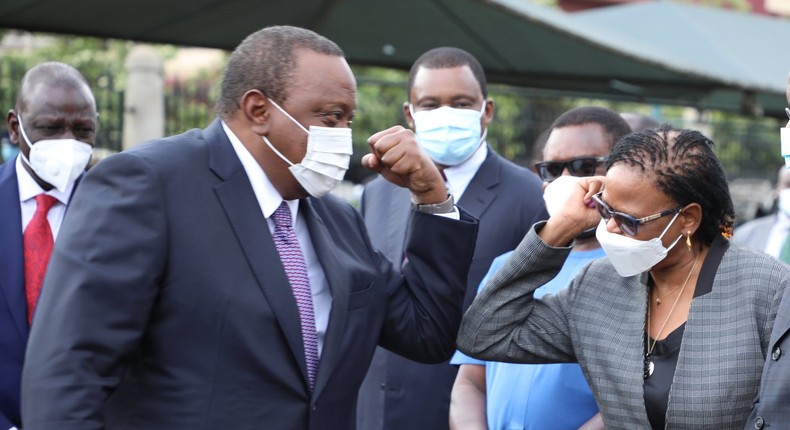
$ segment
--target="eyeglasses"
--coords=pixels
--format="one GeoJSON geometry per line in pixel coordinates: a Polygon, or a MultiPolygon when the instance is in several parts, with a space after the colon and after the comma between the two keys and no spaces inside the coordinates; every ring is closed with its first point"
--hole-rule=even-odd
{"type": "Polygon", "coordinates": [[[534,166],[543,180],[547,182],[551,182],[561,176],[566,167],[572,176],[580,177],[591,176],[595,175],[598,166],[606,160],[606,157],[581,157],[565,161],[544,161],[535,163],[534,166]]]}
{"type": "Polygon", "coordinates": [[[602,192],[593,195],[593,201],[596,208],[603,219],[607,221],[613,218],[620,229],[626,234],[630,236],[636,236],[639,225],[658,219],[667,215],[679,213],[684,208],[680,207],[674,209],[666,210],[655,214],[640,218],[621,212],[615,211],[600,199],[602,192]]]}

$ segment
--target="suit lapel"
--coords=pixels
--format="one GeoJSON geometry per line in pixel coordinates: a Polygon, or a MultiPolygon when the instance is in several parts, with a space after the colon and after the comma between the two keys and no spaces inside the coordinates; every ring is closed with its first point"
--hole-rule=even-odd
{"type": "Polygon", "coordinates": [[[21,341],[24,342],[28,335],[29,327],[27,321],[24,287],[23,239],[21,227],[21,210],[19,204],[19,192],[14,159],[9,161],[0,167],[0,200],[5,208],[0,211],[2,221],[0,225],[0,273],[0,295],[13,319],[21,341]]]}
{"type": "MultiPolygon", "coordinates": [[[[327,382],[337,361],[345,331],[350,282],[347,271],[341,270],[330,270],[325,269],[324,273],[330,288],[332,297],[332,306],[327,329],[324,340],[315,386],[314,398],[318,398],[327,382]]],[[[317,212],[312,199],[301,200],[300,208],[305,217],[314,249],[323,268],[332,268],[343,267],[337,256],[337,252],[328,229],[317,212]]]]}
{"type": "Polygon", "coordinates": [[[484,213],[497,197],[496,193],[491,190],[500,183],[500,158],[489,148],[487,156],[465,190],[458,204],[477,219],[481,219],[484,213]]]}
{"type": "Polygon", "coordinates": [[[224,181],[215,187],[215,192],[256,279],[282,329],[292,353],[302,372],[306,384],[307,374],[298,308],[285,272],[269,231],[267,223],[261,211],[247,176],[219,122],[215,121],[205,132],[210,154],[210,169],[224,181]]]}

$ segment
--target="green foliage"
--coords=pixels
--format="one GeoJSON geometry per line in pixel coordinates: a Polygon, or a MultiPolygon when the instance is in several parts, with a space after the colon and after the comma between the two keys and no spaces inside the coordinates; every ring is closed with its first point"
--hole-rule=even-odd
{"type": "MultiPolygon", "coordinates": [[[[575,106],[590,105],[604,106],[620,112],[630,111],[649,115],[660,121],[678,126],[701,129],[716,141],[716,150],[730,178],[754,177],[772,180],[782,160],[778,153],[778,128],[783,125],[773,119],[756,119],[718,112],[707,113],[692,123],[683,118],[687,108],[585,99],[559,98],[537,90],[490,84],[489,95],[495,104],[494,120],[489,128],[487,140],[493,149],[507,158],[526,166],[536,159],[542,146],[542,133],[559,114],[575,106]]],[[[130,42],[80,37],[57,37],[32,52],[6,53],[0,59],[0,103],[7,109],[13,106],[19,81],[27,68],[44,61],[61,61],[77,67],[90,82],[100,109],[100,134],[97,145],[120,150],[123,119],[123,88],[126,74],[124,64],[127,55],[134,45],[130,42]]],[[[367,140],[370,135],[396,125],[406,126],[402,104],[407,100],[406,87],[407,72],[382,68],[353,66],[358,82],[358,106],[353,124],[354,158],[347,179],[358,184],[372,174],[359,164],[362,155],[369,152],[367,140]]],[[[177,134],[194,127],[205,127],[214,117],[214,102],[217,98],[221,76],[217,71],[211,74],[206,72],[187,80],[170,80],[165,82],[166,134],[177,134]]],[[[172,46],[156,46],[164,59],[173,57],[178,49],[172,46]]]]}

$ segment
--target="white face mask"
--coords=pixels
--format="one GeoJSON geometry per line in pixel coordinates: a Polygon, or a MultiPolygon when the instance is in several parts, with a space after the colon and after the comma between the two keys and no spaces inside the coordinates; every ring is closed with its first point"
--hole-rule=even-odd
{"type": "Polygon", "coordinates": [[[680,213],[678,211],[659,237],[644,241],[638,240],[627,236],[609,232],[607,228],[607,221],[602,219],[596,230],[596,238],[616,270],[621,277],[630,277],[644,272],[650,269],[665,258],[667,254],[678,242],[683,237],[682,233],[668,248],[663,246],[661,239],[680,213]]]}
{"type": "Polygon", "coordinates": [[[308,134],[306,153],[301,163],[295,164],[283,156],[270,142],[266,136],[262,136],[263,140],[275,154],[290,165],[289,170],[302,187],[313,197],[321,197],[332,191],[343,178],[349,166],[353,150],[352,133],[350,128],[339,128],[315,126],[311,125],[309,131],[276,103],[269,98],[270,103],[308,134]]]}
{"type": "Polygon", "coordinates": [[[416,138],[420,145],[432,159],[436,163],[446,166],[456,166],[469,159],[485,140],[487,129],[481,134],[481,119],[486,105],[485,101],[480,111],[443,106],[437,109],[414,111],[413,106],[409,105],[410,112],[414,121],[416,138]]]}
{"type": "Polygon", "coordinates": [[[33,144],[28,138],[24,130],[21,117],[17,115],[20,133],[30,149],[30,156],[29,160],[21,153],[22,160],[29,165],[39,178],[48,183],[61,192],[65,191],[85,170],[90,160],[93,148],[90,144],[74,139],[42,139],[33,144]]]}

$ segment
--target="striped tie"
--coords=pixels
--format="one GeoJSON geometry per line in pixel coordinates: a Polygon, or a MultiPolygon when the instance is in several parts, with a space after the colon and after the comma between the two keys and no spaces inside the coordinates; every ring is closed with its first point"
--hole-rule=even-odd
{"type": "Polygon", "coordinates": [[[274,235],[274,242],[294,294],[299,311],[308,377],[311,391],[314,387],[316,374],[319,362],[318,351],[318,344],[312,298],[306,264],[299,245],[296,234],[292,226],[291,213],[284,200],[273,214],[273,220],[275,224],[274,235]]]}

